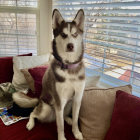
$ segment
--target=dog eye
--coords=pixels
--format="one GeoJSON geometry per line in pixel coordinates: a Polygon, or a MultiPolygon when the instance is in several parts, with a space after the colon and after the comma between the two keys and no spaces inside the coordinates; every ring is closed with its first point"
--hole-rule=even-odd
{"type": "Polygon", "coordinates": [[[73,37],[77,37],[78,35],[77,31],[76,33],[72,34],[73,37]]]}
{"type": "Polygon", "coordinates": [[[64,39],[65,38],[68,36],[64,33],[61,33],[61,35],[64,39]]]}

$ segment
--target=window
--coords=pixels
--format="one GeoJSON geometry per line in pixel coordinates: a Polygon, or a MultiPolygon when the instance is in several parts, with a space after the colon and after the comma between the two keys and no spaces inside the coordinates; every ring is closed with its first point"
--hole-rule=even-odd
{"type": "Polygon", "coordinates": [[[108,75],[115,78],[126,82],[131,84],[134,88],[138,88],[140,93],[140,0],[75,0],[53,0],[53,7],[59,9],[63,16],[67,20],[72,20],[77,12],[80,8],[84,9],[86,17],[85,26],[85,33],[84,37],[85,47],[85,53],[84,55],[86,63],[86,68],[93,69],[99,73],[104,75],[108,75]]]}
{"type": "Polygon", "coordinates": [[[39,16],[38,0],[0,0],[0,57],[5,56],[10,56],[27,53],[32,52],[35,56],[37,53],[39,33],[38,29],[39,25],[39,19],[38,14],[39,16]]]}

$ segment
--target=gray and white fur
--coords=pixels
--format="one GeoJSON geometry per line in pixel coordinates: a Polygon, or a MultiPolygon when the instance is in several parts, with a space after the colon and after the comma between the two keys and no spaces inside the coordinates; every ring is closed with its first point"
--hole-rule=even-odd
{"type": "Polygon", "coordinates": [[[72,22],[66,22],[61,15],[59,11],[56,8],[53,12],[52,18],[54,39],[52,45],[53,55],[54,57],[50,64],[50,66],[47,71],[46,71],[42,81],[42,91],[40,99],[35,98],[31,98],[22,93],[18,92],[13,95],[13,99],[16,104],[23,108],[34,107],[34,109],[30,116],[29,120],[26,126],[27,129],[30,130],[35,126],[35,118],[42,122],[50,122],[56,119],[57,125],[58,136],[58,140],[66,140],[64,132],[64,118],[66,122],[72,125],[72,131],[76,139],[82,140],[83,138],[82,134],[79,130],[78,123],[78,119],[81,102],[85,85],[85,71],[83,59],[84,48],[83,43],[84,19],[84,10],[79,10],[72,22]],[[68,116],[72,110],[72,119],[68,117],[68,116]]]}

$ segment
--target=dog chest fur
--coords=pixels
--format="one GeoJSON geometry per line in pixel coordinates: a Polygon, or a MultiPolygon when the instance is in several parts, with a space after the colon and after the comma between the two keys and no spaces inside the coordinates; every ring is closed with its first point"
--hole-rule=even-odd
{"type": "Polygon", "coordinates": [[[79,63],[79,66],[73,70],[64,70],[58,67],[56,68],[56,72],[59,76],[64,77],[65,77],[65,81],[63,82],[58,82],[54,83],[56,84],[56,90],[60,98],[61,97],[62,97],[66,99],[67,100],[74,96],[75,90],[77,88],[83,86],[83,83],[85,79],[84,80],[85,75],[84,66],[82,62],[80,65],[79,63]],[[84,78],[81,78],[82,77],[84,78]]]}

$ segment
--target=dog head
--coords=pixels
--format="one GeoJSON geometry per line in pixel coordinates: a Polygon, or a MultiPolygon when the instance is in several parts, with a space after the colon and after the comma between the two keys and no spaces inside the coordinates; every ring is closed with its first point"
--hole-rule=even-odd
{"type": "Polygon", "coordinates": [[[71,22],[66,22],[63,18],[59,11],[56,8],[53,12],[52,21],[53,32],[54,36],[53,47],[53,53],[55,57],[59,58],[62,62],[66,64],[70,63],[74,63],[78,62],[82,59],[83,55],[83,49],[84,51],[83,44],[83,37],[84,25],[84,21],[85,15],[84,17],[84,12],[82,9],[78,11],[73,21],[71,22]]]}

